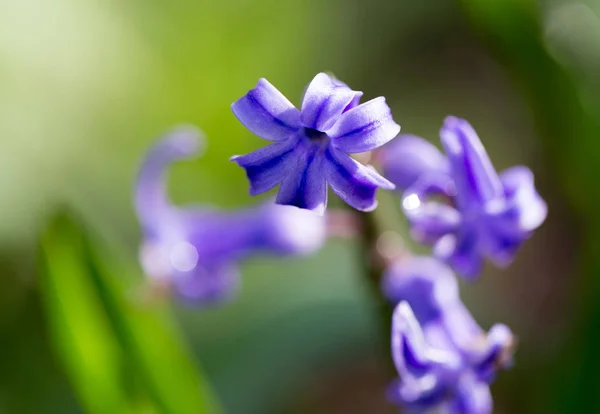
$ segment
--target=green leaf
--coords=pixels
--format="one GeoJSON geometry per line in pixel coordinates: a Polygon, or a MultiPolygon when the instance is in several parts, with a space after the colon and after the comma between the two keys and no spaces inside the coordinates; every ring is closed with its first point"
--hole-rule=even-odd
{"type": "Polygon", "coordinates": [[[133,279],[139,285],[140,277],[132,278],[132,269],[109,258],[105,247],[92,240],[68,214],[60,214],[51,223],[41,240],[41,285],[53,340],[73,385],[87,411],[91,413],[186,413],[195,414],[220,412],[212,391],[200,373],[169,312],[164,306],[148,306],[134,299],[130,285],[133,279]]]}

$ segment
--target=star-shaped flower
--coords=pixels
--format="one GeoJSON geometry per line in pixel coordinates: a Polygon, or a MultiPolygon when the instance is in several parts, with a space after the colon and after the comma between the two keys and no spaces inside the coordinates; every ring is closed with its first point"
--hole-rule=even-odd
{"type": "Polygon", "coordinates": [[[470,414],[490,414],[492,410],[492,400],[489,387],[499,369],[508,368],[512,363],[512,353],[514,346],[514,338],[509,328],[502,324],[495,324],[487,334],[478,325],[460,299],[457,280],[449,267],[433,258],[419,257],[390,266],[384,276],[383,283],[384,294],[394,303],[399,303],[394,312],[392,327],[392,354],[400,379],[392,384],[389,390],[389,397],[393,402],[404,405],[411,413],[421,413],[436,409],[441,410],[436,412],[470,414]]]}
{"type": "Polygon", "coordinates": [[[323,245],[326,235],[324,218],[312,212],[289,206],[279,206],[270,201],[257,207],[232,211],[223,211],[208,207],[180,207],[172,204],[167,196],[164,181],[165,170],[174,161],[191,156],[199,150],[200,142],[199,130],[189,127],[181,127],[173,130],[151,148],[141,166],[135,190],[135,203],[137,214],[142,226],[144,238],[140,251],[141,264],[148,276],[160,284],[165,284],[173,288],[180,298],[197,305],[219,304],[236,293],[239,283],[238,262],[251,254],[266,253],[282,255],[312,253],[323,245]]]}
{"type": "Polygon", "coordinates": [[[509,264],[521,245],[545,219],[547,214],[547,205],[536,191],[532,171],[524,166],[512,167],[498,175],[474,129],[466,120],[451,116],[446,118],[440,133],[441,141],[446,153],[446,158],[431,144],[421,138],[412,136],[400,137],[387,147],[381,157],[385,172],[400,189],[404,189],[402,205],[411,225],[412,233],[417,240],[434,245],[434,253],[454,266],[457,271],[470,279],[479,275],[484,257],[488,258],[498,265],[505,266],[509,264]],[[441,196],[449,202],[431,199],[436,196],[441,196]]]}
{"type": "Polygon", "coordinates": [[[359,105],[362,92],[351,90],[348,86],[324,73],[320,73],[310,83],[305,93],[300,111],[296,108],[272,85],[266,79],[260,79],[256,87],[231,105],[236,117],[252,132],[272,144],[246,155],[232,157],[233,161],[245,169],[250,183],[250,195],[258,195],[280,185],[276,201],[279,204],[292,205],[323,214],[327,203],[327,185],[348,204],[361,211],[371,211],[378,205],[375,196],[376,188],[393,189],[394,185],[376,172],[374,168],[360,164],[346,154],[370,151],[388,142],[398,134],[400,127],[392,118],[391,112],[382,96],[359,105]]]}

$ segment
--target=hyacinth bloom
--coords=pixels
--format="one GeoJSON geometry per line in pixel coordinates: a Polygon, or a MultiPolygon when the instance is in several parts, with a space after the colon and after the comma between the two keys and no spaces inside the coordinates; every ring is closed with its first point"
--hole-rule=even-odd
{"type": "Polygon", "coordinates": [[[300,111],[265,79],[260,79],[256,87],[231,105],[233,113],[254,134],[273,143],[247,155],[231,157],[233,161],[245,169],[250,185],[250,195],[258,195],[280,185],[276,200],[277,204],[292,205],[322,214],[327,206],[327,185],[349,205],[361,211],[370,211],[376,208],[375,192],[377,188],[394,189],[394,185],[376,172],[374,168],[360,164],[346,154],[366,152],[379,147],[394,138],[401,128],[394,120],[383,96],[359,105],[362,92],[354,91],[338,80],[324,73],[319,73],[310,84],[305,92],[300,111]]]}
{"type": "Polygon", "coordinates": [[[148,276],[158,282],[169,284],[180,297],[192,303],[203,305],[216,304],[230,297],[236,292],[239,282],[237,262],[251,254],[259,253],[288,254],[304,254],[312,252],[321,247],[325,239],[325,227],[324,218],[308,211],[289,206],[278,206],[271,201],[257,207],[235,211],[222,211],[203,206],[181,207],[172,204],[166,192],[164,181],[166,168],[173,162],[190,156],[198,151],[201,143],[199,131],[191,127],[180,127],[170,132],[153,146],[142,163],[135,190],[135,205],[144,235],[140,256],[142,266],[148,276]]]}
{"type": "Polygon", "coordinates": [[[410,260],[392,265],[383,277],[383,290],[389,300],[398,304],[394,312],[392,326],[392,355],[400,378],[389,387],[388,394],[392,402],[403,405],[409,413],[439,412],[457,414],[488,414],[492,412],[492,400],[489,387],[498,369],[508,367],[512,364],[513,336],[509,328],[501,324],[494,325],[487,334],[481,329],[459,298],[457,279],[449,267],[436,259],[428,257],[417,257],[410,260]]]}
{"type": "Polygon", "coordinates": [[[448,116],[440,132],[442,144],[446,153],[445,157],[431,144],[420,138],[412,136],[400,137],[387,147],[381,157],[386,174],[399,188],[404,190],[402,204],[405,213],[410,223],[413,236],[421,242],[433,244],[435,255],[451,264],[460,273],[469,278],[479,276],[484,256],[500,266],[506,266],[511,262],[520,246],[545,219],[547,212],[546,204],[536,191],[532,171],[524,166],[512,167],[499,174],[495,170],[476,132],[466,120],[448,116]],[[450,202],[439,202],[440,196],[450,202]]]}

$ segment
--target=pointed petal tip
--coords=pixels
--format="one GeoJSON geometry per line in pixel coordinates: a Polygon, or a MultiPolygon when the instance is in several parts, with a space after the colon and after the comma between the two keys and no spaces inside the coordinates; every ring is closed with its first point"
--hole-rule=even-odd
{"type": "Polygon", "coordinates": [[[386,190],[395,190],[397,186],[386,178],[380,175],[381,178],[380,179],[379,188],[386,190]]]}

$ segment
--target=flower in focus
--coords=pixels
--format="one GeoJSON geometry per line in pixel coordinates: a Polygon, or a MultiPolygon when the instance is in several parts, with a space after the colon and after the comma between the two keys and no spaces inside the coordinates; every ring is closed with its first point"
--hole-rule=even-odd
{"type": "Polygon", "coordinates": [[[400,126],[394,122],[384,97],[379,97],[359,105],[362,92],[351,90],[348,86],[324,73],[319,73],[312,81],[305,92],[300,111],[265,79],[260,79],[256,87],[231,105],[234,114],[251,132],[273,143],[247,155],[231,157],[233,161],[245,169],[250,183],[250,195],[262,194],[280,184],[276,200],[277,204],[292,205],[323,214],[327,203],[327,185],[350,206],[363,211],[371,211],[378,205],[375,196],[376,188],[393,189],[394,185],[380,175],[370,166],[364,166],[346,154],[370,151],[388,142],[398,134],[400,126]]]}
{"type": "Polygon", "coordinates": [[[441,140],[446,153],[446,158],[431,144],[417,136],[401,137],[389,146],[381,156],[385,172],[398,187],[404,190],[402,205],[411,226],[413,236],[420,241],[434,245],[434,254],[451,264],[460,273],[472,279],[480,274],[484,256],[500,266],[506,266],[511,262],[519,247],[546,218],[547,206],[535,189],[533,173],[525,166],[512,167],[498,175],[472,126],[465,120],[450,116],[446,119],[440,132],[441,140]],[[446,203],[432,200],[433,196],[440,196],[450,202],[446,203]]]}
{"type": "Polygon", "coordinates": [[[251,254],[259,253],[290,254],[308,254],[321,247],[326,237],[324,218],[312,212],[289,206],[280,206],[270,202],[254,208],[232,211],[222,211],[207,207],[181,207],[173,205],[167,196],[164,181],[165,170],[174,161],[191,156],[198,151],[201,143],[199,132],[191,127],[180,127],[170,132],[153,146],[142,163],[135,190],[135,203],[137,214],[142,226],[144,238],[140,251],[141,264],[148,276],[157,282],[171,286],[180,297],[194,303],[204,305],[219,303],[229,298],[236,292],[239,282],[237,262],[251,254]]]}
{"type": "Polygon", "coordinates": [[[405,406],[409,412],[421,413],[436,409],[443,413],[488,414],[492,412],[492,401],[489,386],[499,368],[508,368],[512,363],[512,353],[514,346],[514,338],[509,328],[501,324],[495,324],[487,334],[481,329],[459,298],[457,280],[449,267],[433,258],[418,257],[406,262],[396,263],[387,270],[383,280],[383,291],[390,300],[398,304],[394,312],[392,326],[392,350],[394,362],[400,378],[389,387],[389,398],[394,402],[405,406]]]}

